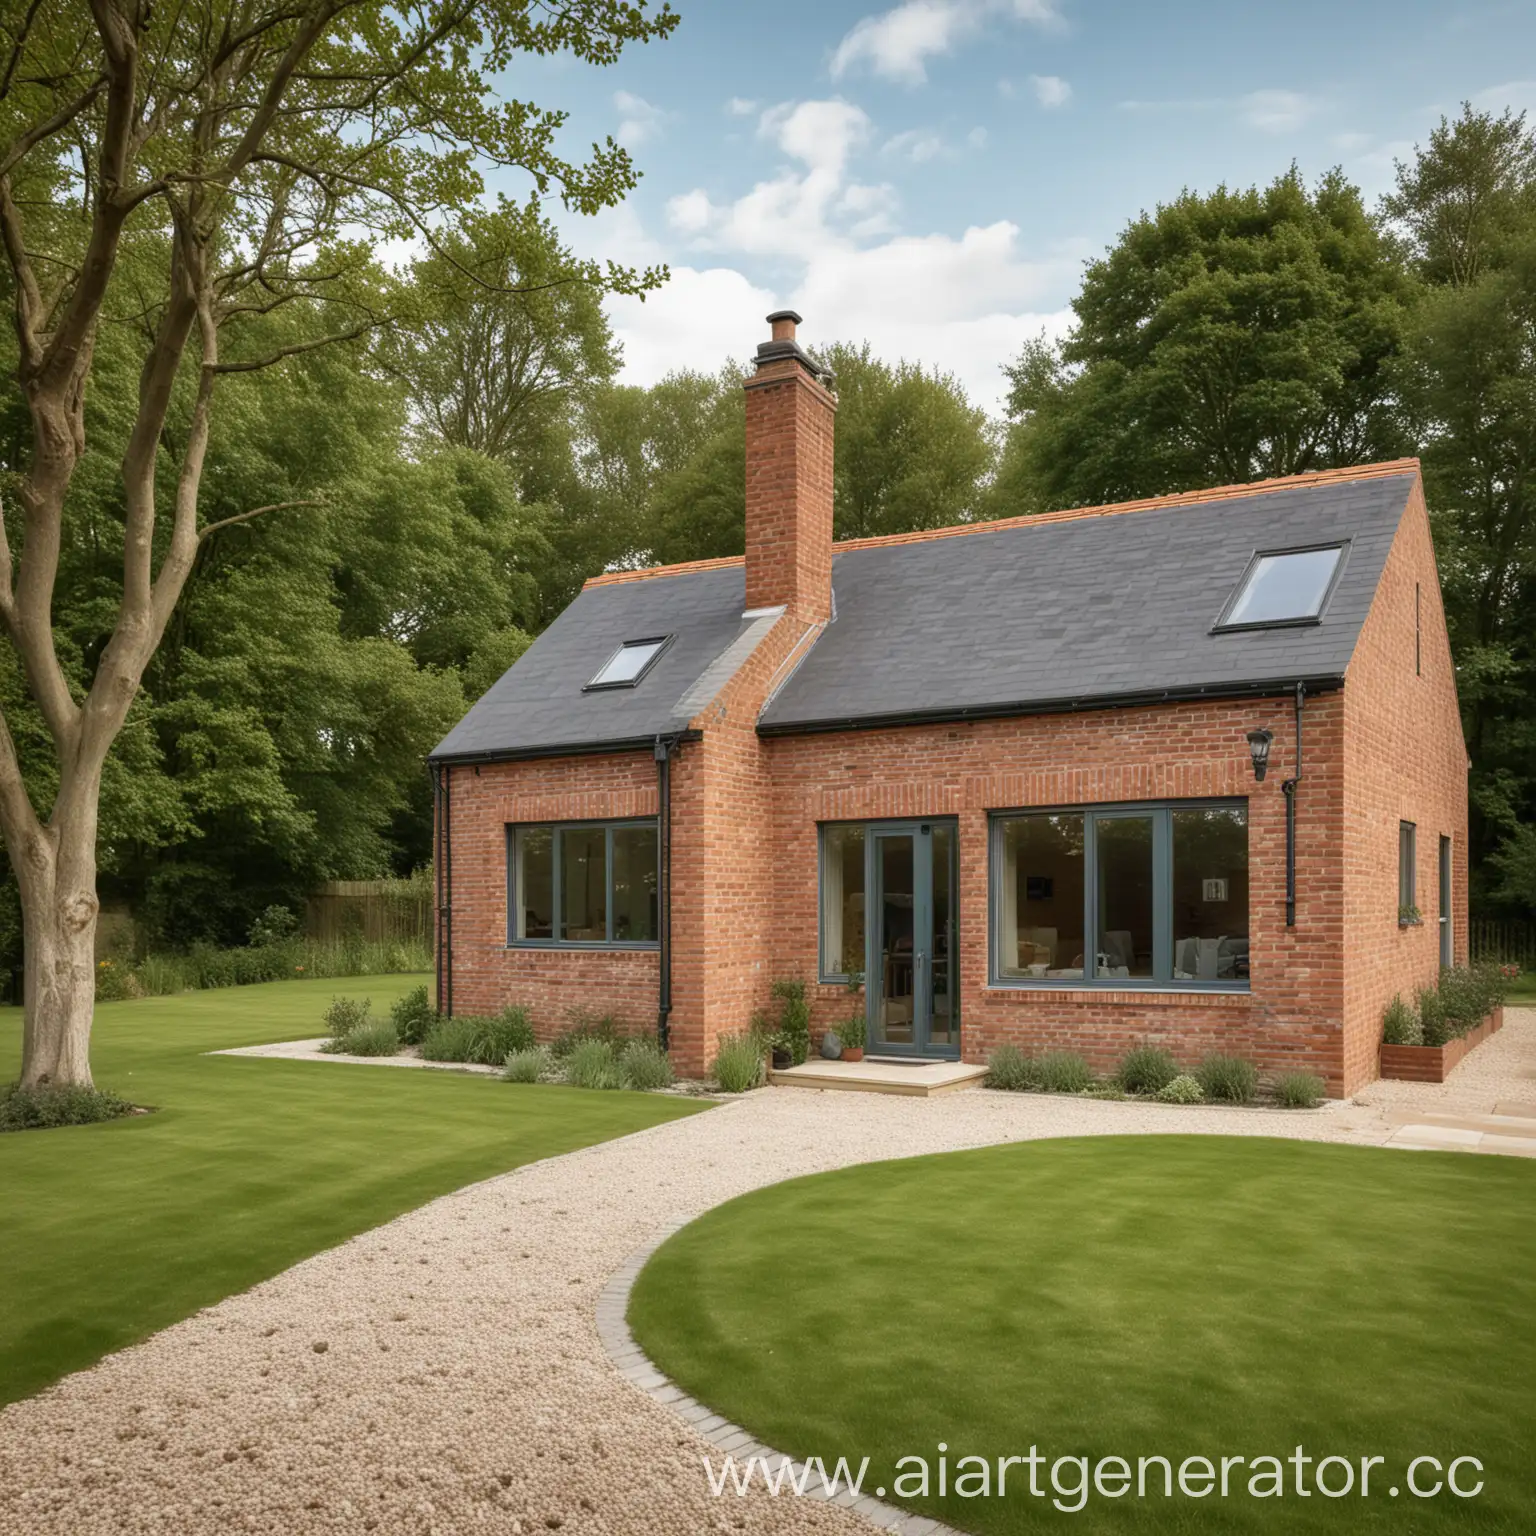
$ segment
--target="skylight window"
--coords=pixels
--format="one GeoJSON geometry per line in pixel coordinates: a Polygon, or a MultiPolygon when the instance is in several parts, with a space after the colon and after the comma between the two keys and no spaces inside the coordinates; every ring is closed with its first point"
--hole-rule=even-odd
{"type": "Polygon", "coordinates": [[[668,644],[671,636],[665,636],[626,641],[613,653],[586,686],[586,690],[632,687],[638,683],[668,644]]]}
{"type": "Polygon", "coordinates": [[[1343,545],[1257,553],[1215,627],[1225,629],[1312,623],[1318,622],[1340,568],[1343,552],[1343,545]]]}

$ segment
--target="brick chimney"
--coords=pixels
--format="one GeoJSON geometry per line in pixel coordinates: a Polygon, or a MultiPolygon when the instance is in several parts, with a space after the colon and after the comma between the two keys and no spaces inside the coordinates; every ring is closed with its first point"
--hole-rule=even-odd
{"type": "Polygon", "coordinates": [[[806,623],[823,621],[830,617],[833,507],[833,443],[836,400],[830,389],[831,379],[801,349],[795,339],[801,316],[785,309],[768,316],[772,339],[757,346],[755,375],[746,381],[746,606],[749,610],[783,605],[806,623]]]}

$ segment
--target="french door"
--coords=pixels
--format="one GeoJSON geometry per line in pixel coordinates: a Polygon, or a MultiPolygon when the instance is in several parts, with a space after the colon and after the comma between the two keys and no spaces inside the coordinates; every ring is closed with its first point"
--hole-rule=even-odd
{"type": "Polygon", "coordinates": [[[867,934],[866,990],[870,1054],[959,1057],[956,826],[949,821],[876,824],[869,829],[867,886],[872,896],[867,934]]]}

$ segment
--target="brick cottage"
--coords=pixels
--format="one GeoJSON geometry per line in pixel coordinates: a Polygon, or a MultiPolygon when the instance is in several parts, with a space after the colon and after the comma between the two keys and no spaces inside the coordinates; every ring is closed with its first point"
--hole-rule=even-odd
{"type": "Polygon", "coordinates": [[[449,1013],[526,1005],[545,1039],[582,1009],[662,1032],[681,1073],[702,1073],[721,1034],[742,1030],[781,976],[806,980],[818,1030],[849,1012],[849,974],[863,973],[870,1055],[983,1060],[1000,1042],[1075,1049],[1101,1069],[1142,1040],[1165,1045],[1184,1063],[1215,1049],[1242,1053],[1267,1070],[1313,1070],[1341,1095],[1376,1077],[1382,1007],[1466,953],[1467,759],[1419,465],[1411,459],[1124,504],[833,543],[834,382],[795,342],[797,315],[780,312],[746,385],[746,556],[597,576],[432,754],[437,793],[440,1005],[449,1013]]]}

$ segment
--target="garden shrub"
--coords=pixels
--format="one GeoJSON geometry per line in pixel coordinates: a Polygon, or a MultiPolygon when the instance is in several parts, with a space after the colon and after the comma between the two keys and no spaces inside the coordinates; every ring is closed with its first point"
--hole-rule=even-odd
{"type": "Polygon", "coordinates": [[[744,1092],[760,1087],[764,1079],[764,1055],[761,1041],[750,1033],[721,1036],[712,1066],[712,1074],[722,1091],[728,1093],[744,1092]]]}
{"type": "Polygon", "coordinates": [[[794,979],[781,979],[773,982],[770,989],[772,997],[780,1002],[781,1008],[776,1032],[783,1046],[788,1050],[795,1065],[803,1064],[809,1055],[811,1013],[805,994],[805,982],[794,979]]]}
{"type": "Polygon", "coordinates": [[[1115,1075],[1119,1087],[1128,1093],[1154,1095],[1180,1074],[1177,1065],[1170,1053],[1160,1048],[1143,1045],[1131,1049],[1120,1062],[1115,1075]]]}
{"type": "Polygon", "coordinates": [[[1420,988],[1416,994],[1416,1003],[1420,1024],[1421,1043],[1427,1046],[1443,1046],[1454,1033],[1440,991],[1435,987],[1420,988]]]}
{"type": "Polygon", "coordinates": [[[513,1051],[505,1059],[502,1077],[507,1081],[521,1083],[538,1083],[551,1071],[552,1060],[547,1050],[538,1047],[531,1049],[513,1051]]]}
{"type": "Polygon", "coordinates": [[[495,1015],[476,1018],[477,1027],[472,1053],[467,1060],[484,1065],[501,1065],[510,1053],[532,1049],[536,1043],[532,1026],[525,1008],[512,1006],[495,1015]]]}
{"type": "Polygon", "coordinates": [[[98,962],[95,979],[95,999],[100,1002],[134,999],[145,995],[144,989],[125,962],[118,959],[106,958],[98,962]]]}
{"type": "Polygon", "coordinates": [[[267,906],[251,925],[248,936],[249,945],[257,947],[272,945],[293,938],[297,933],[299,922],[297,915],[288,907],[278,904],[267,906]]]}
{"type": "Polygon", "coordinates": [[[1423,1026],[1419,1015],[1411,1004],[1404,1001],[1400,995],[1395,995],[1383,1013],[1382,1030],[1383,1043],[1390,1045],[1419,1045],[1423,1043],[1423,1026]]]}
{"type": "Polygon", "coordinates": [[[370,1020],[371,999],[346,996],[335,996],[322,1017],[328,1032],[333,1038],[342,1038],[355,1032],[370,1020]]]}
{"type": "Polygon", "coordinates": [[[400,1039],[393,1020],[379,1019],[367,1019],[346,1034],[331,1037],[320,1048],[327,1053],[372,1057],[383,1057],[397,1054],[400,1048],[400,1039]]]}
{"type": "Polygon", "coordinates": [[[467,1062],[471,1060],[479,1035],[479,1020],[473,1016],[437,1017],[420,1043],[420,1054],[425,1060],[455,1062],[467,1062]]]}
{"type": "Polygon", "coordinates": [[[571,1086],[592,1089],[618,1089],[624,1086],[624,1078],[613,1043],[598,1038],[588,1038],[578,1042],[566,1058],[564,1068],[565,1081],[571,1086]]]}
{"type": "Polygon", "coordinates": [[[24,1088],[17,1084],[0,1087],[0,1133],[98,1123],[122,1117],[134,1112],[134,1104],[116,1094],[99,1088],[68,1085],[52,1085],[24,1088]]]}
{"type": "Polygon", "coordinates": [[[676,1079],[669,1057],[655,1040],[637,1038],[629,1041],[624,1047],[619,1059],[626,1086],[632,1089],[646,1091],[671,1087],[676,1079]]]}
{"type": "Polygon", "coordinates": [[[1274,1087],[1274,1096],[1277,1103],[1288,1108],[1313,1108],[1325,1098],[1325,1084],[1320,1078],[1312,1074],[1300,1072],[1290,1072],[1278,1078],[1274,1087]]]}
{"type": "Polygon", "coordinates": [[[1086,1060],[1076,1053],[1063,1051],[1042,1053],[1035,1062],[1040,1090],[1046,1092],[1073,1094],[1083,1092],[1093,1084],[1093,1073],[1086,1060]]]}
{"type": "Polygon", "coordinates": [[[1205,1058],[1196,1069],[1194,1074],[1206,1098],[1236,1104],[1246,1104],[1252,1100],[1256,1092],[1259,1074],[1255,1066],[1241,1057],[1214,1052],[1205,1058]]]}
{"type": "Polygon", "coordinates": [[[570,1026],[553,1041],[551,1048],[555,1056],[562,1059],[568,1056],[584,1041],[598,1040],[615,1047],[621,1046],[628,1037],[629,1031],[611,1014],[599,1015],[580,1008],[569,1011],[570,1026]]]}
{"type": "Polygon", "coordinates": [[[422,985],[405,994],[391,1007],[391,1016],[401,1042],[407,1045],[419,1045],[437,1017],[436,1012],[431,1003],[426,985],[422,985]]]}
{"type": "Polygon", "coordinates": [[[1167,1103],[1184,1104],[1195,1104],[1203,1102],[1205,1095],[1200,1083],[1195,1077],[1187,1074],[1182,1074],[1177,1076],[1159,1090],[1156,1096],[1159,1101],[1167,1103]]]}
{"type": "Polygon", "coordinates": [[[997,1047],[988,1058],[985,1086],[1005,1091],[1026,1091],[1039,1087],[1039,1073],[1036,1063],[1015,1044],[1004,1044],[997,1047]]]}

